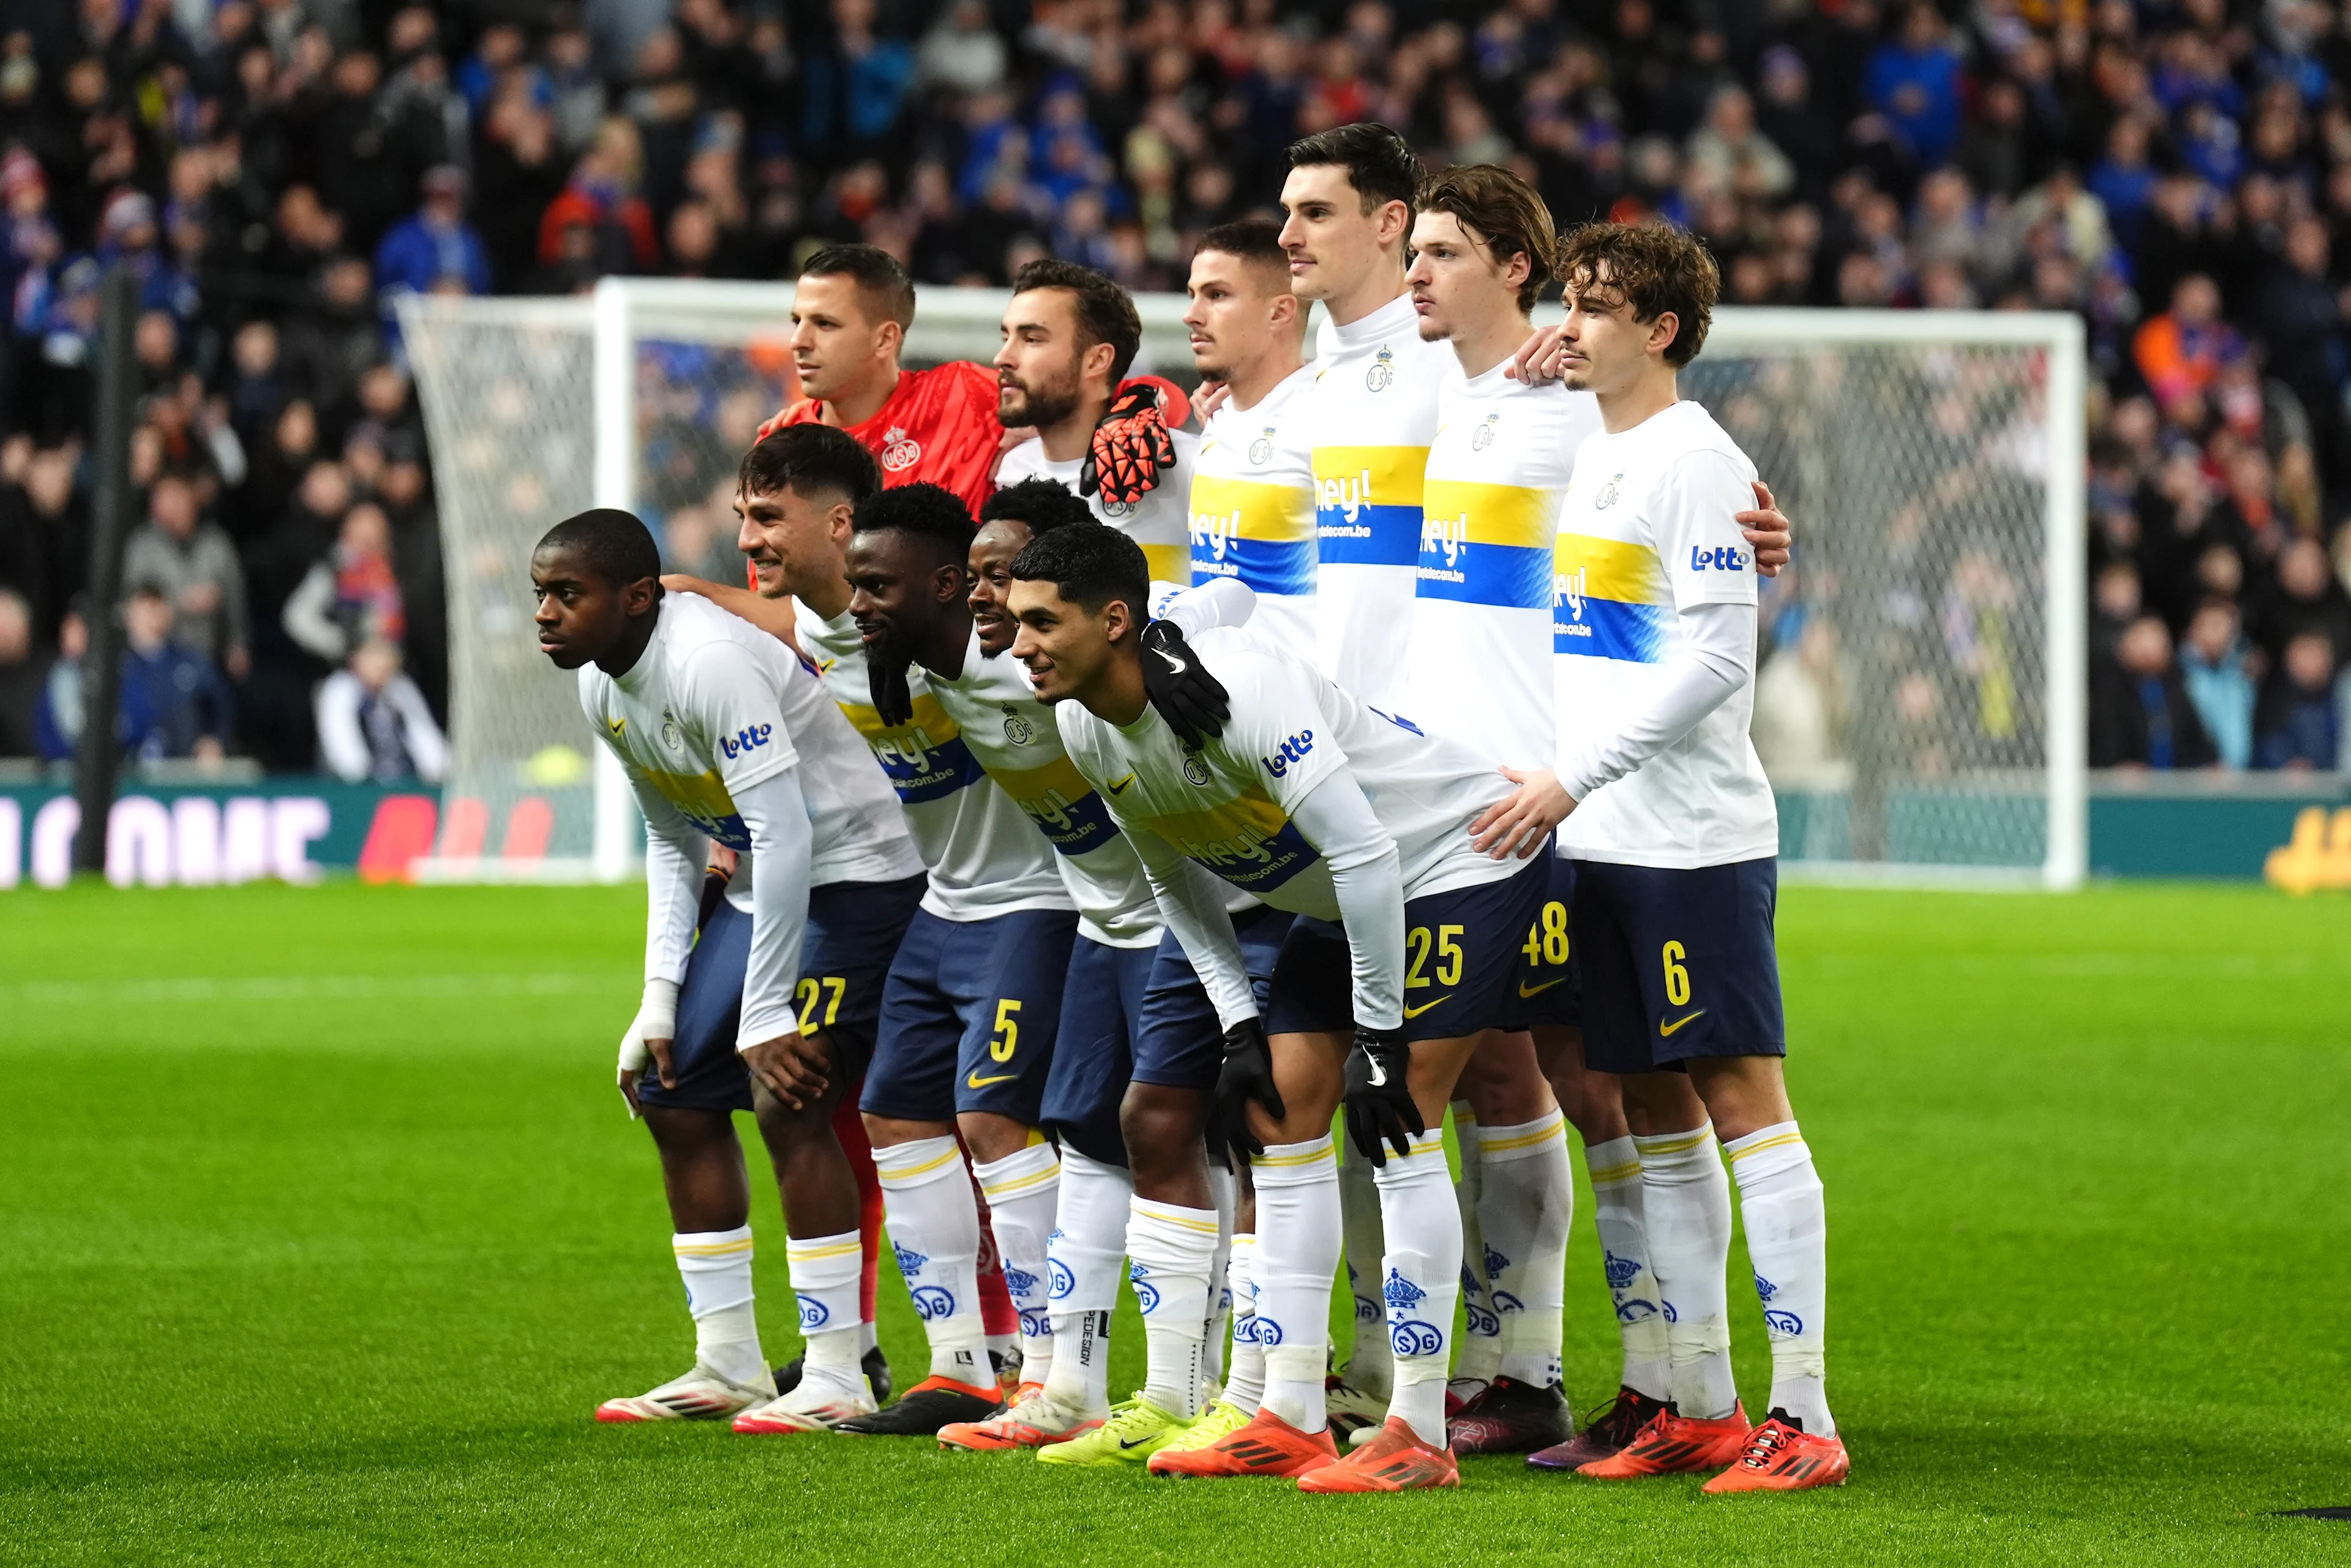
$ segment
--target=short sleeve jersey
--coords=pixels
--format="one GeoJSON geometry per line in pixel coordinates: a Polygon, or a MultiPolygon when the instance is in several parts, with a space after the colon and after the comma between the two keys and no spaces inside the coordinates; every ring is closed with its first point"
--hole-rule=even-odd
{"type": "Polygon", "coordinates": [[[1391,705],[1402,699],[1421,530],[1423,487],[1429,446],[1436,430],[1437,387],[1456,361],[1448,345],[1422,341],[1409,296],[1404,296],[1345,328],[1325,320],[1318,337],[1317,379],[1307,401],[1305,423],[1316,492],[1319,612],[1323,667],[1344,687],[1374,704],[1391,705]]]}
{"type": "Polygon", "coordinates": [[[927,687],[993,782],[1034,823],[1050,848],[1080,917],[1080,934],[1109,946],[1147,946],[1158,942],[1163,924],[1144,870],[1094,789],[1081,777],[1064,749],[1052,709],[1037,699],[1023,667],[1008,655],[983,657],[977,631],[973,632],[959,675],[952,680],[925,671],[927,687]]]}
{"type": "Polygon", "coordinates": [[[1303,421],[1317,371],[1311,363],[1298,370],[1246,411],[1228,402],[1209,419],[1200,443],[1188,496],[1192,580],[1196,583],[1227,577],[1246,584],[1259,596],[1250,625],[1255,635],[1311,660],[1319,660],[1315,484],[1303,421]]]}
{"type": "Polygon", "coordinates": [[[1413,898],[1505,879],[1520,869],[1515,862],[1492,861],[1471,848],[1468,823],[1511,788],[1505,779],[1467,749],[1366,706],[1299,657],[1258,643],[1236,630],[1217,627],[1192,640],[1194,649],[1228,690],[1231,712],[1223,734],[1196,750],[1186,748],[1153,707],[1122,728],[1068,701],[1056,709],[1070,755],[1121,821],[1147,831],[1234,887],[1274,907],[1330,920],[1340,918],[1330,870],[1321,852],[1291,820],[1297,803],[1334,773],[1351,773],[1399,851],[1405,897],[1413,898]]]}
{"type": "Polygon", "coordinates": [[[1593,398],[1552,383],[1533,387],[1504,375],[1507,361],[1472,379],[1453,369],[1439,392],[1439,419],[1426,469],[1405,712],[1419,721],[1498,761],[1520,768],[1549,768],[1555,762],[1552,611],[1554,540],[1575,450],[1601,423],[1593,398]]]}
{"type": "MultiPolygon", "coordinates": [[[[1621,434],[1594,434],[1579,448],[1555,546],[1554,661],[1560,736],[1570,745],[1610,735],[1656,691],[1662,664],[1677,647],[1679,612],[1705,603],[1756,604],[1754,555],[1735,517],[1752,504],[1753,464],[1700,405],[1684,400],[1621,434]]],[[[1750,737],[1753,696],[1751,682],[1718,706],[1682,739],[1579,804],[1560,830],[1561,853],[1585,859],[1669,869],[1724,864],[1776,854],[1778,839],[1775,800],[1750,737]]]]}
{"type": "MultiPolygon", "coordinates": [[[[1187,431],[1170,432],[1177,463],[1172,471],[1163,471],[1155,486],[1134,503],[1106,501],[1099,493],[1084,498],[1096,519],[1127,536],[1144,549],[1152,578],[1184,585],[1191,581],[1186,511],[1189,476],[1194,472],[1200,439],[1187,431]]],[[[1040,476],[1055,481],[1077,495],[1083,459],[1057,462],[1047,459],[1042,441],[1028,441],[1005,454],[998,471],[998,488],[1040,476]]]]}
{"type": "MultiPolygon", "coordinates": [[[[902,372],[895,390],[872,417],[845,431],[876,456],[886,486],[924,481],[956,493],[975,512],[991,492],[1003,429],[998,415],[998,389],[996,372],[987,366],[961,361],[902,372]]],[[[782,413],[782,424],[820,422],[822,404],[806,398],[782,413]]]]}
{"type": "MultiPolygon", "coordinates": [[[[747,856],[741,866],[752,869],[750,833],[735,804],[735,794],[797,765],[812,829],[811,884],[885,881],[914,875],[923,868],[883,779],[872,767],[857,737],[810,668],[785,644],[696,595],[665,595],[653,637],[634,666],[617,678],[589,664],[578,672],[581,706],[599,737],[633,777],[648,784],[705,836],[747,856]]],[[[747,906],[755,868],[730,883],[730,897],[747,906]]]]}
{"type": "Polygon", "coordinates": [[[847,612],[829,622],[797,601],[798,634],[818,666],[827,693],[870,750],[895,793],[909,834],[930,876],[922,906],[942,918],[967,922],[1019,910],[1073,908],[1048,845],[1010,797],[993,784],[918,666],[908,671],[913,713],[906,724],[885,726],[872,704],[867,662],[856,625],[847,612]]]}

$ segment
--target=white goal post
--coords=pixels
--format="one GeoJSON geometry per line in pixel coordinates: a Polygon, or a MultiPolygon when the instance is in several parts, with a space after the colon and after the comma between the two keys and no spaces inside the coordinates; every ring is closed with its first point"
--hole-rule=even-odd
{"type": "MultiPolygon", "coordinates": [[[[1683,383],[1750,454],[1797,530],[1798,562],[1767,594],[1756,734],[1781,802],[1782,869],[1790,878],[1989,886],[2076,886],[2086,872],[2085,358],[2081,321],[2066,314],[1723,308],[1683,383]]],[[[399,311],[433,445],[450,601],[453,765],[440,845],[419,874],[444,880],[621,880],[633,872],[643,831],[618,768],[584,731],[570,677],[549,669],[529,639],[528,548],[554,520],[592,505],[645,515],[674,553],[720,561],[735,525],[719,512],[749,429],[793,389],[784,344],[790,284],[606,278],[590,297],[565,299],[404,298],[399,311]]],[[[924,287],[905,354],[913,365],[992,356],[1008,291],[924,287]]],[[[1143,295],[1140,368],[1190,381],[1180,295],[1143,295]]]]}

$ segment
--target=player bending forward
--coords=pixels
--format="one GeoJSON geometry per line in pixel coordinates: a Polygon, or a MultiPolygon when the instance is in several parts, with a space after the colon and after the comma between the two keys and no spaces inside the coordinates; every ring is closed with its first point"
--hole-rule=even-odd
{"type": "Polygon", "coordinates": [[[675,1230],[673,1246],[697,1330],[695,1368],[643,1396],[606,1402],[601,1421],[758,1416],[777,1429],[817,1429],[876,1407],[860,1361],[860,1200],[831,1116],[871,1046],[888,950],[923,891],[922,866],[890,806],[889,789],[811,672],[780,643],[700,599],[663,594],[656,546],[642,523],[625,512],[594,509],[559,524],[540,541],[531,561],[540,650],[559,668],[579,670],[581,705],[599,737],[622,763],[647,823],[648,911],[644,998],[622,1046],[619,1087],[654,1135],[675,1230]],[[789,1274],[808,1348],[799,1383],[778,1399],[761,1354],[754,1315],[747,1181],[731,1113],[753,1110],[778,1176],[788,1222],[789,1274]],[[698,898],[711,841],[741,857],[726,894],[695,941],[698,898]]]}
{"type": "Polygon", "coordinates": [[[1267,1350],[1267,1384],[1257,1418],[1208,1448],[1153,1456],[1154,1474],[1294,1476],[1310,1491],[1402,1490],[1459,1483],[1446,1441],[1444,1396],[1461,1261],[1461,1228],[1438,1127],[1455,1079],[1481,1030],[1499,1019],[1523,932],[1537,915],[1548,873],[1496,865],[1470,847],[1468,821],[1509,787],[1474,755],[1360,703],[1302,662],[1223,630],[1204,632],[1192,651],[1230,692],[1223,734],[1186,746],[1148,703],[1141,653],[1147,579],[1141,549],[1111,531],[1070,528],[1033,542],[1012,564],[1011,606],[1021,627],[1013,647],[1056,715],[1072,760],[1105,800],[1147,869],[1164,915],[1214,1001],[1226,1035],[1215,1135],[1250,1155],[1258,1203],[1257,1335],[1267,1350]],[[1322,1385],[1329,1295],[1338,1259],[1337,1177],[1329,1121],[1343,1099],[1353,1145],[1375,1162],[1386,1242],[1382,1289],[1395,1361],[1395,1395],[1382,1431],[1341,1461],[1327,1430],[1322,1385]],[[1193,883],[1187,860],[1298,919],[1282,945],[1262,1020],[1226,908],[1193,883]]]}
{"type": "Polygon", "coordinates": [[[1696,240],[1665,225],[1588,225],[1569,235],[1561,253],[1567,321],[1533,369],[1595,394],[1604,428],[1579,449],[1560,522],[1556,561],[1573,604],[1557,674],[1562,732],[1583,739],[1479,821],[1481,846],[1531,854],[1555,828],[1577,871],[1572,938],[1582,967],[1587,1063],[1622,1076],[1623,1098],[1640,1153],[1651,1258],[1668,1326],[1670,1401],[1620,1453],[1582,1466],[1580,1474],[1610,1479],[1719,1469],[1707,1490],[1793,1490],[1842,1483],[1850,1467],[1824,1396],[1825,1225],[1822,1187],[1783,1086],[1784,1028],[1773,938],[1778,833],[1773,797],[1750,738],[1756,639],[1755,564],[1735,522],[1756,475],[1751,462],[1698,403],[1678,400],[1677,374],[1701,349],[1719,284],[1714,263],[1696,240]],[[1725,1280],[1731,1220],[1721,1155],[1736,1176],[1774,1365],[1768,1419],[1750,1429],[1731,1378],[1725,1280]]]}

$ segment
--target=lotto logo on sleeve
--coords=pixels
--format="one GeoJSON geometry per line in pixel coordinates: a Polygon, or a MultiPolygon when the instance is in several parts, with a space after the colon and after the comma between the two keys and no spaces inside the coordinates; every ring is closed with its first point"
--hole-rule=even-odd
{"type": "Polygon", "coordinates": [[[774,727],[767,723],[747,727],[731,736],[721,737],[719,740],[720,748],[724,756],[730,760],[768,743],[774,727]]]}
{"type": "Polygon", "coordinates": [[[1691,550],[1690,570],[1742,571],[1750,564],[1751,557],[1733,547],[1720,546],[1708,549],[1694,546],[1691,550]]]}
{"type": "Polygon", "coordinates": [[[1314,733],[1307,729],[1286,738],[1274,756],[1260,758],[1261,764],[1273,778],[1285,777],[1292,765],[1302,760],[1313,749],[1314,733]]]}

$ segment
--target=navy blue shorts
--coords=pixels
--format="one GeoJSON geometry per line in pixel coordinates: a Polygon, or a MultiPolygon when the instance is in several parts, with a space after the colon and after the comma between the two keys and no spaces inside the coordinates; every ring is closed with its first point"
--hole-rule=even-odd
{"type": "MultiPolygon", "coordinates": [[[[1206,1091],[1215,1087],[1223,1061],[1223,1030],[1213,1004],[1172,931],[1161,940],[1134,1052],[1134,1079],[1145,1083],[1206,1091]]],[[[1260,904],[1230,916],[1261,1018],[1268,1011],[1274,971],[1295,917],[1289,913],[1260,904]]]]}
{"type": "MultiPolygon", "coordinates": [[[[890,962],[925,889],[925,877],[918,874],[889,883],[828,883],[811,889],[795,997],[803,1034],[824,1033],[832,1043],[835,1072],[841,1082],[853,1085],[869,1061],[890,962]]],[[[679,998],[672,1061],[677,1087],[664,1090],[651,1068],[640,1079],[639,1097],[645,1104],[725,1110],[752,1109],[751,1080],[736,1049],[753,917],[722,898],[705,925],[691,955],[679,998]]]]}
{"type": "Polygon", "coordinates": [[[1156,946],[1123,949],[1079,936],[1071,950],[1052,1062],[1044,1089],[1040,1123],[1058,1141],[1099,1162],[1123,1167],[1128,1162],[1119,1118],[1120,1103],[1132,1075],[1134,1046],[1143,1030],[1146,998],[1157,954],[1156,946]]]}
{"type": "MultiPolygon", "coordinates": [[[[1538,925],[1552,875],[1543,856],[1502,880],[1406,901],[1406,969],[1403,988],[1403,1037],[1408,1040],[1462,1037],[1510,1024],[1527,931],[1538,925]]],[[[1268,1033],[1314,1032],[1347,1035],[1353,1033],[1352,958],[1343,927],[1303,916],[1293,923],[1277,964],[1266,1020],[1268,1033]]]]}
{"type": "Polygon", "coordinates": [[[1588,1067],[1618,1074],[1676,1069],[1689,1058],[1785,1055],[1784,1020],[1775,950],[1776,857],[1698,869],[1664,869],[1581,861],[1572,925],[1583,979],[1584,1057],[1588,1067]]]}
{"type": "Polygon", "coordinates": [[[1576,1027],[1582,1023],[1582,988],[1572,939],[1572,918],[1577,873],[1575,862],[1554,854],[1546,847],[1544,853],[1550,863],[1549,888],[1538,916],[1521,942],[1510,1019],[1505,1027],[1515,1030],[1547,1026],[1576,1027]]]}
{"type": "Polygon", "coordinates": [[[1029,910],[957,923],[918,910],[897,949],[883,992],[878,1037],[860,1106],[865,1113],[895,1119],[945,1123],[962,1112],[987,1112],[1033,1125],[1037,1122],[1059,1027],[1061,998],[1077,925],[1073,910],[1029,910]]]}

